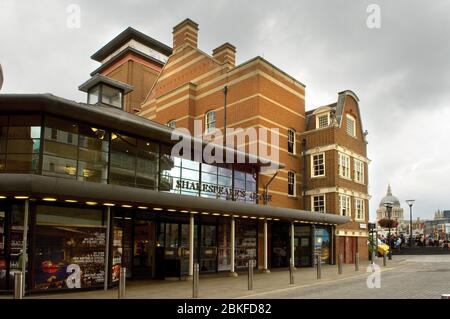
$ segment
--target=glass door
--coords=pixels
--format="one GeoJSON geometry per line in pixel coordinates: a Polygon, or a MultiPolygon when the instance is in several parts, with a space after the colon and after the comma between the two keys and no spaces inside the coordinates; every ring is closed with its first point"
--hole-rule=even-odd
{"type": "Polygon", "coordinates": [[[153,226],[152,222],[143,220],[135,220],[134,227],[134,252],[133,257],[133,276],[138,277],[152,277],[154,250],[154,233],[153,226]]]}
{"type": "Polygon", "coordinates": [[[217,272],[217,225],[201,225],[200,234],[200,271],[205,272],[217,272]]]}
{"type": "Polygon", "coordinates": [[[311,226],[296,226],[295,229],[295,266],[297,267],[308,266],[312,266],[311,253],[312,246],[311,243],[311,226]]]}

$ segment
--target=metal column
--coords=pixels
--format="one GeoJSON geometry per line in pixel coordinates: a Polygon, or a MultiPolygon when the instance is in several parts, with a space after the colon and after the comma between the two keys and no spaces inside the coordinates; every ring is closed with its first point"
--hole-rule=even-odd
{"type": "Polygon", "coordinates": [[[230,259],[231,268],[230,275],[233,276],[237,276],[237,274],[235,271],[235,221],[234,217],[231,217],[231,225],[230,244],[230,250],[231,248],[230,255],[230,259]]]}
{"type": "Polygon", "coordinates": [[[106,208],[106,223],[107,227],[106,232],[106,242],[105,257],[104,284],[104,290],[108,289],[109,269],[109,254],[110,252],[109,247],[110,243],[111,219],[111,213],[110,208],[108,205],[106,208]]]}
{"type": "Polygon", "coordinates": [[[267,220],[264,220],[264,248],[263,246],[264,252],[264,270],[262,271],[269,273],[270,271],[268,268],[268,231],[267,220]]]}
{"type": "Polygon", "coordinates": [[[189,236],[189,267],[188,274],[191,278],[194,274],[194,216],[192,213],[190,216],[189,236]]]}
{"type": "Polygon", "coordinates": [[[29,216],[29,199],[25,199],[24,208],[24,225],[23,236],[22,257],[22,265],[21,269],[23,278],[22,279],[23,295],[25,295],[26,287],[26,268],[28,260],[27,247],[27,236],[28,232],[29,216]]]}
{"type": "Polygon", "coordinates": [[[291,247],[291,263],[289,263],[293,266],[291,267],[295,267],[295,237],[294,239],[295,233],[295,228],[293,220],[291,223],[290,231],[291,239],[290,237],[291,247]]]}

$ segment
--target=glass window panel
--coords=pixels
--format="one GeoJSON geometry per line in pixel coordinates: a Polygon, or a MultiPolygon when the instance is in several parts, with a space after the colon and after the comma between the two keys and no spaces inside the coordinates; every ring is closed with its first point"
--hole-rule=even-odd
{"type": "Polygon", "coordinates": [[[242,180],[235,180],[234,185],[235,188],[238,189],[245,189],[245,182],[242,180]]]}
{"type": "Polygon", "coordinates": [[[236,179],[245,180],[245,173],[237,170],[235,170],[234,174],[234,178],[236,179]]]}
{"type": "Polygon", "coordinates": [[[74,159],[76,160],[77,156],[77,147],[73,145],[68,144],[64,144],[56,142],[49,141],[45,141],[44,146],[44,154],[74,159]]]}
{"type": "Polygon", "coordinates": [[[0,171],[5,170],[6,168],[6,155],[4,154],[0,154],[0,171]]]}
{"type": "Polygon", "coordinates": [[[88,104],[95,104],[99,102],[99,85],[97,85],[89,90],[88,95],[88,104]]]}
{"type": "Polygon", "coordinates": [[[199,181],[199,171],[194,170],[186,169],[183,168],[181,172],[181,177],[184,179],[188,179],[196,181],[199,181]]]}
{"type": "Polygon", "coordinates": [[[43,165],[42,169],[43,171],[43,175],[62,177],[67,178],[71,178],[75,179],[76,175],[77,167],[77,163],[76,159],[70,159],[52,156],[44,155],[43,158],[43,165]]]}
{"type": "Polygon", "coordinates": [[[203,164],[203,162],[201,166],[202,172],[217,174],[217,166],[207,164],[203,164]]]}
{"type": "Polygon", "coordinates": [[[2,153],[6,153],[6,149],[7,141],[8,140],[0,138],[0,154],[2,153]]]}
{"type": "Polygon", "coordinates": [[[56,129],[60,131],[67,132],[74,134],[78,134],[78,125],[74,122],[63,120],[62,119],[49,116],[45,116],[45,127],[47,128],[51,128],[56,129]]]}
{"type": "Polygon", "coordinates": [[[26,139],[33,138],[40,138],[40,132],[41,128],[37,126],[31,127],[24,127],[11,126],[8,130],[8,137],[11,138],[22,138],[26,139]]]}
{"type": "Polygon", "coordinates": [[[213,174],[209,174],[209,173],[202,172],[202,176],[201,177],[202,183],[215,184],[217,184],[217,175],[213,174]]]}
{"type": "Polygon", "coordinates": [[[183,158],[181,159],[182,163],[181,167],[195,170],[199,171],[199,163],[194,161],[188,160],[183,158]]]}
{"type": "Polygon", "coordinates": [[[122,108],[122,92],[119,90],[115,88],[104,85],[102,87],[102,103],[103,103],[114,106],[120,108],[122,108]]]}
{"type": "Polygon", "coordinates": [[[84,148],[80,148],[79,151],[78,156],[80,161],[96,162],[100,162],[107,163],[108,161],[108,154],[109,153],[100,151],[84,148]]]}
{"type": "Polygon", "coordinates": [[[6,160],[6,169],[9,171],[23,172],[27,172],[36,171],[39,166],[39,154],[8,154],[6,160]]]}
{"type": "Polygon", "coordinates": [[[38,139],[11,139],[7,141],[7,152],[10,153],[14,153],[18,154],[25,153],[39,153],[40,145],[40,140],[38,139]]]}
{"type": "Polygon", "coordinates": [[[227,168],[222,167],[218,167],[218,174],[224,176],[231,177],[232,175],[232,170],[227,168]]]}
{"type": "Polygon", "coordinates": [[[78,161],[78,180],[85,181],[102,183],[106,183],[107,177],[108,177],[107,173],[108,171],[107,162],[90,162],[78,161]]]}
{"type": "Polygon", "coordinates": [[[219,176],[218,179],[218,184],[222,186],[224,186],[231,187],[232,185],[232,181],[230,177],[219,176]]]}

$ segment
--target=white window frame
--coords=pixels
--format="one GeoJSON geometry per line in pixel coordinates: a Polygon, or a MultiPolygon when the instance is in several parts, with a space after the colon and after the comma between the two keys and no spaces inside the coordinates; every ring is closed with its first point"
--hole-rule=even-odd
{"type": "Polygon", "coordinates": [[[293,129],[289,128],[288,131],[288,135],[287,133],[288,139],[288,147],[287,147],[289,155],[290,154],[296,154],[296,131],[293,129]],[[292,151],[291,153],[289,150],[289,144],[291,143],[293,144],[292,151]],[[291,136],[292,138],[294,140],[291,140],[291,136]]]}
{"type": "Polygon", "coordinates": [[[350,166],[350,156],[347,155],[339,152],[338,155],[338,175],[343,178],[347,179],[351,179],[350,166]],[[344,166],[344,164],[348,164],[348,166],[344,166]]]}
{"type": "Polygon", "coordinates": [[[356,182],[364,184],[365,178],[364,174],[365,169],[364,162],[361,161],[357,159],[354,159],[353,163],[354,169],[354,179],[356,182]]]}
{"type": "Polygon", "coordinates": [[[292,197],[296,197],[296,173],[293,171],[288,171],[288,196],[292,197]],[[292,183],[293,185],[293,194],[289,194],[289,187],[292,183]]]}
{"type": "Polygon", "coordinates": [[[339,194],[339,211],[340,215],[345,216],[347,216],[351,218],[351,201],[350,196],[346,195],[339,194]],[[344,211],[345,209],[346,213],[344,215],[344,211]]]}
{"type": "Polygon", "coordinates": [[[169,120],[171,121],[167,122],[167,126],[174,129],[176,128],[176,120],[169,120]]]}
{"type": "MultiPolygon", "coordinates": [[[[326,211],[326,195],[324,194],[318,194],[320,195],[315,195],[311,196],[311,211],[314,212],[325,213],[326,211]],[[316,198],[320,198],[318,197],[322,197],[323,203],[323,211],[317,210],[316,209],[316,198]]],[[[321,207],[320,205],[319,207],[321,207]]]]}
{"type": "Polygon", "coordinates": [[[355,220],[365,220],[365,203],[364,199],[359,198],[355,198],[355,220]]]}
{"type": "Polygon", "coordinates": [[[348,114],[346,114],[346,130],[347,134],[353,137],[356,137],[356,119],[352,116],[348,114]],[[351,127],[349,127],[349,121],[353,122],[351,127]],[[352,132],[350,130],[351,128],[352,132]]]}
{"type": "Polygon", "coordinates": [[[205,113],[205,134],[208,134],[212,132],[216,129],[216,111],[214,110],[212,110],[205,113]],[[211,119],[208,117],[210,116],[214,117],[211,119]]]}
{"type": "Polygon", "coordinates": [[[330,124],[330,113],[328,112],[324,113],[322,113],[316,114],[316,129],[325,128],[323,127],[328,127],[330,124]],[[324,117],[325,115],[327,118],[327,124],[324,126],[320,126],[320,118],[324,117]]]}
{"type": "Polygon", "coordinates": [[[326,175],[325,154],[324,152],[321,153],[311,154],[311,176],[312,178],[319,177],[323,177],[326,175]],[[316,163],[315,158],[316,156],[320,156],[322,155],[323,157],[323,174],[317,174],[316,176],[316,163]]]}

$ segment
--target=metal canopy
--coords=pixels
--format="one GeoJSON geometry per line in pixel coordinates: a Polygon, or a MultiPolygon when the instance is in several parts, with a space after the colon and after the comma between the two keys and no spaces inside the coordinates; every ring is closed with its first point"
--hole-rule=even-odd
{"type": "Polygon", "coordinates": [[[216,213],[226,213],[231,215],[265,217],[320,223],[343,224],[350,221],[349,217],[331,214],[321,213],[292,209],[213,199],[155,191],[137,188],[115,185],[76,181],[52,177],[29,174],[0,174],[0,193],[7,195],[26,195],[39,198],[48,196],[55,197],[61,200],[68,199],[75,199],[89,201],[96,201],[100,204],[104,202],[122,204],[139,205],[153,207],[185,209],[190,211],[216,213]]]}

